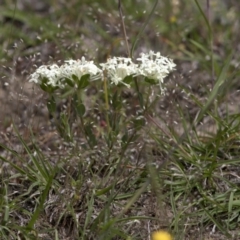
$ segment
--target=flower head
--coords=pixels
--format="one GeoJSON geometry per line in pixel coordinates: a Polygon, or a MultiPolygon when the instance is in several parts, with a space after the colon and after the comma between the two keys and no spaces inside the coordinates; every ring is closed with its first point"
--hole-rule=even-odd
{"type": "Polygon", "coordinates": [[[136,58],[140,63],[138,70],[138,75],[141,75],[146,77],[150,79],[157,80],[159,83],[161,88],[164,79],[169,73],[175,69],[176,64],[174,64],[172,60],[166,57],[162,56],[161,56],[160,52],[155,53],[151,51],[147,54],[142,53],[140,58],[136,58]]]}
{"type": "Polygon", "coordinates": [[[155,240],[172,240],[172,238],[170,234],[168,232],[164,231],[157,231],[152,233],[152,238],[150,239],[155,240]]]}
{"type": "Polygon", "coordinates": [[[72,79],[72,75],[78,76],[76,77],[79,79],[81,79],[81,77],[89,73],[91,81],[92,80],[96,80],[102,78],[102,70],[97,67],[93,62],[94,61],[86,61],[84,57],[83,56],[81,60],[69,60],[65,61],[65,64],[61,66],[61,77],[64,78],[72,79]]]}
{"type": "Polygon", "coordinates": [[[94,61],[86,61],[84,57],[83,56],[81,60],[68,60],[64,62],[66,63],[59,67],[59,66],[55,64],[51,65],[44,65],[39,67],[34,73],[30,75],[30,82],[34,82],[40,85],[42,84],[56,88],[56,87],[63,88],[66,86],[65,78],[69,79],[73,81],[73,75],[74,75],[80,80],[82,76],[89,74],[90,76],[90,80],[96,80],[102,78],[102,70],[97,67],[93,62],[94,61]]]}
{"type": "Polygon", "coordinates": [[[105,70],[107,73],[107,75],[114,84],[117,85],[120,83],[122,83],[128,87],[130,86],[122,81],[128,76],[135,75],[137,72],[137,65],[132,62],[131,58],[115,57],[111,58],[109,58],[106,63],[101,63],[100,65],[104,71],[105,70]]]}
{"type": "Polygon", "coordinates": [[[51,65],[43,65],[38,68],[34,73],[30,75],[30,79],[29,82],[34,82],[38,84],[41,84],[44,79],[48,79],[47,84],[53,87],[57,87],[59,83],[59,80],[61,76],[61,72],[59,66],[55,64],[51,65]]]}

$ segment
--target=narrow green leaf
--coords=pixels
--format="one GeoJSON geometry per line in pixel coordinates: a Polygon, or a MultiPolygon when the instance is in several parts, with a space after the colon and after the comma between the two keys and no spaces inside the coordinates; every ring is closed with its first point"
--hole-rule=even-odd
{"type": "MultiPolygon", "coordinates": [[[[29,221],[29,222],[26,228],[30,230],[34,229],[34,225],[38,219],[39,216],[43,208],[44,203],[47,197],[49,191],[52,185],[52,182],[55,175],[55,171],[50,178],[49,178],[45,188],[40,198],[39,206],[37,207],[30,220],[29,221]]],[[[56,172],[56,169],[55,170],[56,172]]]]}
{"type": "Polygon", "coordinates": [[[91,147],[92,147],[96,146],[97,142],[95,135],[93,133],[93,129],[91,124],[86,124],[84,127],[85,133],[88,139],[88,141],[91,147]]]}
{"type": "Polygon", "coordinates": [[[54,95],[50,96],[47,102],[47,107],[50,114],[53,115],[56,113],[57,105],[56,107],[56,102],[54,96],[52,96],[54,95]]]}
{"type": "MultiPolygon", "coordinates": [[[[8,163],[10,165],[21,174],[23,175],[27,175],[27,173],[25,171],[15,164],[10,160],[8,160],[4,158],[0,155],[0,160],[2,160],[4,162],[8,163]]],[[[14,155],[12,156],[19,157],[17,153],[15,151],[11,150],[0,143],[0,145],[1,147],[6,149],[8,151],[14,155]]]]}
{"type": "Polygon", "coordinates": [[[137,43],[142,35],[151,18],[153,15],[158,3],[158,0],[156,0],[150,13],[147,19],[141,28],[139,32],[134,40],[132,45],[130,57],[132,58],[134,51],[135,48],[137,43]]]}
{"type": "Polygon", "coordinates": [[[230,195],[228,203],[228,213],[230,214],[232,212],[233,204],[234,192],[231,192],[230,195]]]}
{"type": "Polygon", "coordinates": [[[201,44],[196,41],[195,41],[192,39],[190,39],[190,41],[193,45],[199,49],[204,53],[208,55],[209,54],[212,54],[208,52],[210,51],[207,49],[201,44]]]}
{"type": "Polygon", "coordinates": [[[77,93],[73,95],[72,99],[75,111],[76,111],[76,113],[79,117],[83,117],[83,114],[84,116],[86,110],[84,104],[82,102],[80,94],[77,94],[77,93]]]}
{"type": "Polygon", "coordinates": [[[111,190],[113,186],[111,184],[110,186],[97,191],[96,194],[96,196],[100,196],[104,194],[105,194],[111,190]]]}
{"type": "Polygon", "coordinates": [[[126,76],[123,80],[124,83],[129,84],[133,83],[133,77],[131,74],[130,76],[126,76]]]}
{"type": "Polygon", "coordinates": [[[87,87],[90,83],[89,81],[90,77],[90,74],[85,74],[87,75],[82,76],[79,82],[78,83],[78,89],[83,89],[87,87]]]}
{"type": "Polygon", "coordinates": [[[224,228],[217,220],[217,219],[213,217],[209,211],[207,211],[207,210],[203,205],[202,208],[209,218],[218,228],[221,232],[229,237],[231,237],[230,235],[224,228]]]}
{"type": "Polygon", "coordinates": [[[76,75],[75,76],[73,73],[72,78],[76,84],[78,84],[80,80],[79,79],[76,75]]]}
{"type": "Polygon", "coordinates": [[[145,77],[144,81],[152,85],[155,85],[159,82],[154,79],[152,79],[145,77]]]}
{"type": "Polygon", "coordinates": [[[75,105],[76,113],[79,115],[77,116],[83,117],[83,115],[84,115],[86,110],[84,104],[82,103],[75,105]]]}
{"type": "Polygon", "coordinates": [[[71,87],[74,87],[74,83],[71,79],[67,78],[65,78],[65,82],[71,87]]]}
{"type": "Polygon", "coordinates": [[[197,117],[195,121],[196,126],[202,119],[212,103],[219,93],[219,89],[223,84],[225,80],[226,82],[227,72],[229,68],[232,57],[232,53],[231,53],[226,60],[223,67],[221,72],[214,86],[207,101],[204,105],[197,117]]]}
{"type": "Polygon", "coordinates": [[[89,201],[88,199],[87,202],[87,212],[84,224],[84,228],[83,231],[85,234],[88,225],[89,225],[90,222],[92,218],[92,216],[94,209],[94,194],[92,194],[89,201]]]}
{"type": "Polygon", "coordinates": [[[42,80],[40,85],[39,85],[42,90],[50,94],[54,92],[58,87],[56,86],[57,87],[53,87],[53,86],[48,84],[49,80],[48,78],[44,77],[42,80]]]}
{"type": "Polygon", "coordinates": [[[120,95],[118,91],[116,91],[113,96],[112,99],[112,105],[115,110],[120,110],[122,106],[121,96],[120,95]]]}
{"type": "Polygon", "coordinates": [[[138,117],[133,120],[135,129],[139,129],[138,130],[142,128],[144,125],[145,127],[146,122],[144,118],[145,117],[138,117]]]}
{"type": "Polygon", "coordinates": [[[121,139],[121,141],[122,145],[128,142],[129,134],[128,136],[128,132],[127,130],[121,139]]]}
{"type": "Polygon", "coordinates": [[[71,126],[70,127],[69,120],[67,114],[63,113],[60,113],[60,119],[57,125],[57,128],[61,136],[62,137],[67,141],[72,141],[72,135],[73,137],[72,133],[71,126]]]}

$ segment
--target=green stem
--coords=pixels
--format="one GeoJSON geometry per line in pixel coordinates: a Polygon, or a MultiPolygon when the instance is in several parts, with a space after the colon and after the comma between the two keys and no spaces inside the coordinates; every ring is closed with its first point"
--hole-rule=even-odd
{"type": "Polygon", "coordinates": [[[105,75],[104,80],[104,94],[105,98],[106,114],[106,119],[107,123],[108,133],[110,133],[110,125],[108,113],[109,111],[109,102],[108,95],[107,80],[105,75]]]}
{"type": "Polygon", "coordinates": [[[142,109],[143,109],[144,105],[143,107],[143,101],[141,93],[140,94],[138,83],[136,77],[134,77],[134,81],[137,93],[138,97],[139,103],[142,109]]]}
{"type": "Polygon", "coordinates": [[[156,0],[152,9],[147,19],[143,25],[140,29],[140,30],[137,35],[133,42],[132,47],[130,53],[130,58],[132,58],[134,51],[135,48],[137,43],[142,35],[143,35],[143,33],[147,25],[150,21],[151,18],[154,14],[154,12],[157,6],[158,2],[158,0],[156,0]]]}

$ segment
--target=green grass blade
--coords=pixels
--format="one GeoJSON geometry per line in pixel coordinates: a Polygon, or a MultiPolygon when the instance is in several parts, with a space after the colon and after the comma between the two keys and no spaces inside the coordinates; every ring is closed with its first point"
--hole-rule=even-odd
{"type": "Polygon", "coordinates": [[[197,117],[195,123],[196,126],[202,119],[208,110],[213,101],[214,101],[219,93],[219,90],[222,85],[223,85],[226,80],[227,74],[230,64],[232,57],[233,54],[231,53],[226,60],[223,67],[221,72],[210,94],[207,101],[204,105],[197,117]]]}
{"type": "Polygon", "coordinates": [[[222,233],[229,237],[231,237],[231,236],[224,228],[210,213],[211,212],[207,211],[203,206],[202,208],[209,218],[218,228],[222,233]]]}
{"type": "Polygon", "coordinates": [[[130,54],[131,59],[132,58],[136,45],[138,41],[142,35],[151,18],[153,15],[158,3],[158,0],[156,0],[150,13],[147,19],[143,25],[141,29],[138,33],[135,39],[134,38],[134,42],[133,42],[130,54]]]}
{"type": "Polygon", "coordinates": [[[31,218],[29,221],[29,222],[26,228],[30,230],[34,229],[34,225],[36,221],[37,221],[40,214],[43,208],[45,201],[47,198],[48,193],[52,185],[53,179],[55,175],[57,167],[55,170],[48,180],[47,184],[40,198],[39,205],[36,209],[31,218]]]}

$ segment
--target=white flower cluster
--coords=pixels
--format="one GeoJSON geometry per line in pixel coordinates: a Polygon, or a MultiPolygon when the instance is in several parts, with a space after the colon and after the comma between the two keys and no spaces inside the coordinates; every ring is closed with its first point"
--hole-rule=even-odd
{"type": "Polygon", "coordinates": [[[81,60],[68,60],[61,66],[60,67],[54,64],[49,66],[44,65],[39,67],[34,73],[30,75],[30,82],[34,82],[38,84],[41,84],[45,77],[46,78],[48,79],[47,85],[54,87],[64,88],[65,86],[65,78],[69,79],[73,81],[73,80],[72,76],[75,75],[79,80],[83,76],[87,74],[89,74],[90,75],[90,79],[93,80],[102,79],[102,70],[97,67],[93,62],[94,61],[86,61],[84,57],[83,56],[81,60]]]}
{"type": "Polygon", "coordinates": [[[107,75],[115,85],[118,85],[120,81],[121,82],[128,87],[130,86],[122,81],[128,76],[135,75],[137,74],[137,65],[132,62],[131,58],[115,57],[113,58],[109,58],[107,61],[107,63],[101,63],[100,65],[104,71],[105,70],[107,73],[107,75]]]}
{"type": "Polygon", "coordinates": [[[136,60],[141,62],[139,67],[138,68],[138,74],[147,77],[147,78],[157,80],[160,84],[163,83],[163,79],[171,72],[175,69],[175,65],[172,60],[166,57],[161,56],[160,52],[155,53],[151,50],[148,55],[143,53],[142,52],[141,57],[136,60]]]}
{"type": "Polygon", "coordinates": [[[101,69],[96,66],[92,61],[86,61],[84,57],[80,60],[68,60],[60,67],[56,65],[44,66],[39,67],[30,77],[30,82],[34,82],[38,84],[42,83],[43,79],[48,79],[47,85],[52,85],[50,86],[64,88],[65,84],[65,78],[69,79],[73,81],[73,75],[79,79],[86,74],[90,74],[90,80],[94,80],[103,79],[105,73],[107,77],[113,84],[117,84],[121,83],[130,88],[129,84],[124,83],[123,80],[128,76],[142,76],[159,82],[161,88],[162,90],[162,84],[164,79],[169,73],[175,69],[175,65],[172,60],[166,57],[161,56],[159,52],[155,53],[151,50],[148,54],[142,53],[140,58],[136,58],[139,64],[134,64],[130,58],[117,57],[109,58],[106,63],[100,63],[101,69]]]}
{"type": "Polygon", "coordinates": [[[54,64],[55,65],[43,65],[38,68],[34,73],[30,75],[30,82],[34,82],[38,84],[40,84],[43,80],[44,78],[48,79],[48,85],[55,86],[59,85],[59,80],[61,77],[61,73],[60,69],[58,65],[54,64]]]}
{"type": "Polygon", "coordinates": [[[61,74],[62,78],[70,78],[71,80],[72,75],[74,75],[78,77],[78,79],[81,79],[81,77],[87,74],[91,75],[90,76],[90,79],[93,80],[101,79],[102,77],[102,70],[97,67],[93,62],[94,61],[86,61],[84,57],[83,56],[81,60],[74,61],[76,60],[68,60],[64,62],[66,62],[61,68],[61,74]]]}

